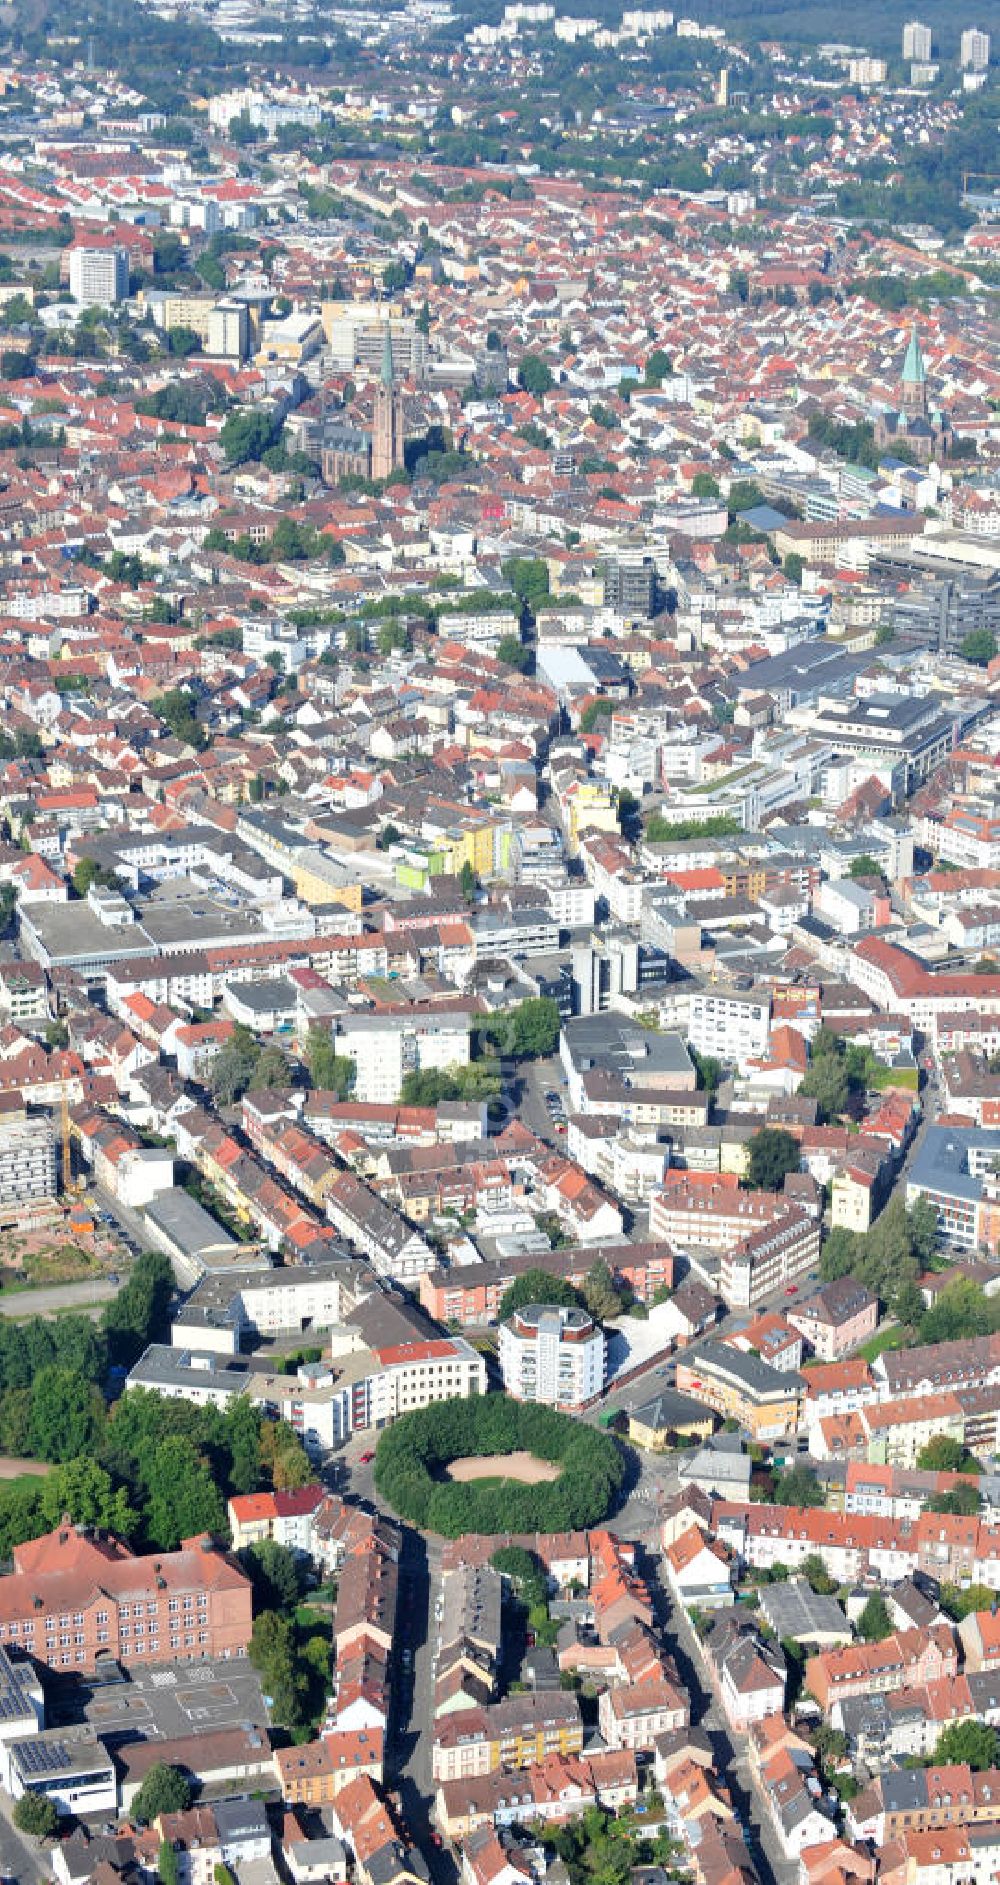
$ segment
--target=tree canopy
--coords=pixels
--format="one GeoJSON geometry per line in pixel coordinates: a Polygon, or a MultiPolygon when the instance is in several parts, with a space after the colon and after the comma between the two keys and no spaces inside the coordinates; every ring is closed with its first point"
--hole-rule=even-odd
{"type": "Polygon", "coordinates": [[[380,1435],[375,1470],[376,1489],[405,1520],[452,1538],[467,1532],[483,1533],[570,1530],[592,1526],[608,1515],[624,1477],[624,1457],[611,1436],[537,1403],[519,1403],[500,1393],[474,1399],[452,1399],[403,1415],[380,1435]],[[529,1486],[503,1476],[503,1457],[521,1449],[560,1468],[557,1479],[529,1486]],[[498,1477],[463,1483],[446,1480],[443,1471],[452,1460],[470,1456],[498,1456],[498,1477]]]}
{"type": "Polygon", "coordinates": [[[547,1057],[558,1047],[561,1024],[558,1003],[549,997],[529,997],[515,1006],[505,1009],[490,1017],[480,1025],[480,1036],[493,1042],[500,1055],[517,1059],[547,1057]]]}
{"type": "Polygon", "coordinates": [[[152,1824],[163,1814],[182,1812],[191,1804],[191,1786],[179,1769],[159,1761],[150,1768],[133,1801],[132,1812],[136,1820],[152,1824]]]}
{"type": "Polygon", "coordinates": [[[788,1173],[798,1171],[801,1161],[800,1147],[793,1135],[782,1128],[762,1127],[751,1138],[748,1145],[748,1182],[752,1188],[777,1191],[788,1173]]]}
{"type": "Polygon", "coordinates": [[[933,1759],[935,1765],[967,1765],[975,1771],[986,1771],[997,1767],[1000,1753],[1000,1739],[995,1729],[982,1720],[970,1720],[950,1722],[939,1736],[933,1759]]]}
{"type": "Polygon", "coordinates": [[[541,1268],[533,1268],[524,1272],[509,1285],[502,1296],[499,1307],[499,1320],[505,1320],[519,1309],[534,1303],[543,1303],[567,1307],[581,1307],[580,1293],[561,1276],[551,1275],[541,1268]]]}

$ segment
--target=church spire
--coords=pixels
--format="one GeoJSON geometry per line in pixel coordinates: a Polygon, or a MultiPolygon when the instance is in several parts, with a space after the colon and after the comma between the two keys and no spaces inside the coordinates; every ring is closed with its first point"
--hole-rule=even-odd
{"type": "Polygon", "coordinates": [[[383,352],[381,370],[381,383],[386,389],[391,390],[394,384],[391,332],[391,323],[387,320],[384,325],[383,342],[383,352]]]}
{"type": "Polygon", "coordinates": [[[902,378],[904,385],[924,385],[926,381],[926,371],[915,323],[911,330],[911,335],[902,370],[902,378]]]}

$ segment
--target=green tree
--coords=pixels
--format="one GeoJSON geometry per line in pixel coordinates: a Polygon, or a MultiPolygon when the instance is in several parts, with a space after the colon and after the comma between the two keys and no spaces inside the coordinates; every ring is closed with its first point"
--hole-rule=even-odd
{"type": "Polygon", "coordinates": [[[146,1252],[139,1257],[127,1282],[102,1311],[101,1326],[107,1337],[112,1360],[126,1368],[132,1366],[150,1342],[162,1340],[168,1333],[170,1305],[174,1289],[174,1278],[169,1258],[161,1252],[146,1252]]]}
{"type": "Polygon", "coordinates": [[[130,1506],[126,1487],[115,1485],[110,1474],[94,1459],[81,1455],[59,1466],[39,1484],[39,1514],[44,1526],[54,1529],[66,1513],[76,1525],[94,1526],[110,1532],[117,1537],[127,1539],[139,1527],[139,1514],[130,1506]]]}
{"type": "Polygon", "coordinates": [[[291,1078],[288,1060],[281,1047],[273,1043],[261,1052],[254,1071],[254,1087],[262,1091],[281,1089],[290,1086],[291,1078]]]}
{"type": "Polygon", "coordinates": [[[824,1031],[820,1030],[813,1045],[810,1062],[799,1088],[801,1095],[816,1099],[822,1123],[839,1118],[846,1109],[850,1093],[850,1082],[840,1043],[836,1042],[831,1051],[817,1051],[824,1031]]]}
{"type": "Polygon", "coordinates": [[[730,837],[740,835],[744,829],[739,820],[728,814],[717,814],[706,820],[693,819],[673,819],[663,814],[654,813],[647,820],[644,834],[646,841],[652,844],[682,842],[694,838],[730,837]]]}
{"type": "Polygon", "coordinates": [[[805,567],[805,560],[799,553],[789,552],[784,559],[783,569],[786,576],[797,585],[801,586],[803,574],[805,567]]]}
{"type": "Polygon", "coordinates": [[[177,739],[199,751],[203,751],[208,744],[208,736],[197,717],[194,699],[190,692],[182,688],[175,688],[156,698],[150,704],[152,712],[162,719],[177,739]]]}
{"type": "Polygon", "coordinates": [[[71,879],[74,890],[79,897],[84,898],[92,886],[117,887],[117,878],[114,871],[100,865],[91,857],[83,857],[75,865],[71,879]]]}
{"type": "Polygon", "coordinates": [[[354,1059],[337,1053],[332,1035],[319,1025],[310,1028],[306,1045],[306,1060],[311,1082],[314,1088],[334,1092],[342,1099],[351,1092],[356,1082],[357,1068],[354,1059]]]}
{"type": "Polygon", "coordinates": [[[580,732],[586,734],[594,731],[600,721],[611,719],[615,709],[615,701],[602,697],[589,701],[581,714],[579,724],[580,732]]]}
{"type": "Polygon", "coordinates": [[[644,373],[645,382],[647,386],[660,386],[662,381],[672,373],[672,364],[670,358],[662,348],[655,348],[647,358],[644,373]]]}
{"type": "Polygon", "coordinates": [[[963,658],[975,666],[987,667],[997,654],[997,641],[992,631],[986,628],[974,630],[965,637],[960,646],[960,652],[963,658]]]}
{"type": "Polygon", "coordinates": [[[554,383],[553,375],[547,363],[538,355],[528,353],[523,356],[518,372],[519,385],[536,398],[540,398],[550,391],[554,383]]]}
{"type": "Polygon", "coordinates": [[[968,1278],[957,1277],[943,1288],[920,1321],[920,1338],[922,1343],[930,1344],[996,1333],[1000,1326],[1000,1303],[987,1298],[983,1290],[968,1278]]]}
{"type": "Polygon", "coordinates": [[[991,1770],[997,1766],[1000,1743],[996,1730],[983,1721],[971,1720],[949,1722],[939,1737],[933,1759],[934,1765],[967,1765],[977,1772],[991,1770]]]}
{"type": "Polygon", "coordinates": [[[522,1002],[490,1018],[480,1028],[480,1039],[493,1042],[499,1055],[518,1059],[547,1057],[554,1053],[559,1041],[561,1026],[558,1004],[551,997],[528,997],[522,1002]]]}
{"type": "Polygon", "coordinates": [[[294,1554],[286,1547],[272,1540],[264,1540],[247,1548],[239,1554],[241,1564],[252,1581],[254,1609],[284,1613],[293,1612],[301,1594],[301,1582],[294,1554]]]}
{"type": "Polygon", "coordinates": [[[534,613],[549,595],[549,572],[547,564],[543,558],[513,557],[504,561],[501,567],[503,577],[524,608],[534,613]]]}
{"type": "Polygon", "coordinates": [[[820,1262],[820,1274],[825,1283],[853,1273],[857,1261],[861,1240],[843,1226],[836,1226],[828,1234],[823,1246],[820,1262]]]}
{"type": "Polygon", "coordinates": [[[820,1763],[824,1770],[828,1770],[831,1765],[843,1760],[848,1752],[848,1740],[846,1734],[823,1723],[815,1731],[813,1737],[820,1763]]]}
{"type": "Polygon", "coordinates": [[[940,1607],[955,1621],[960,1621],[974,1612],[990,1610],[997,1594],[990,1588],[980,1584],[960,1589],[953,1584],[943,1583],[940,1588],[940,1607]]]}
{"type": "Polygon", "coordinates": [[[938,1221],[936,1209],[927,1197],[920,1196],[908,1211],[907,1216],[912,1253],[922,1268],[926,1268],[931,1262],[936,1252],[938,1240],[938,1221]]]}
{"type": "Polygon", "coordinates": [[[310,1462],[300,1439],[285,1421],[267,1421],[263,1423],[260,1432],[260,1462],[270,1478],[275,1490],[286,1491],[298,1490],[312,1482],[315,1476],[310,1462]]]}
{"type": "Polygon", "coordinates": [[[160,1885],[179,1885],[180,1879],[178,1858],[174,1846],[168,1841],[162,1840],[159,1847],[157,1860],[160,1885]]]}
{"type": "Polygon", "coordinates": [[[272,414],[260,410],[244,409],[230,413],[222,425],[220,441],[229,464],[233,466],[260,459],[265,451],[279,442],[282,425],[272,414]]]}
{"type": "Polygon", "coordinates": [[[32,1383],[29,1436],[32,1451],[40,1459],[55,1462],[66,1462],[97,1449],[105,1424],[104,1402],[98,1389],[69,1369],[56,1366],[42,1368],[32,1383]]]}
{"type": "Polygon", "coordinates": [[[824,1505],[824,1493],[816,1474],[809,1468],[801,1464],[797,1464],[775,1477],[773,1488],[773,1501],[778,1504],[799,1507],[824,1505]]]}
{"type": "Polygon", "coordinates": [[[821,1595],[832,1595],[837,1589],[836,1580],[827,1572],[822,1557],[817,1553],[811,1553],[803,1560],[801,1571],[815,1593],[821,1595]]]}
{"type": "Polygon", "coordinates": [[[297,1727],[303,1719],[304,1684],[296,1665],[294,1630],[292,1624],[285,1618],[272,1611],[264,1611],[255,1618],[248,1652],[250,1660],[260,1675],[265,1692],[270,1701],[271,1717],[275,1724],[290,1729],[297,1727]]]}
{"type": "Polygon", "coordinates": [[[209,1077],[211,1091],[217,1102],[223,1105],[232,1105],[253,1082],[262,1051],[260,1044],[250,1030],[241,1024],[237,1024],[228,1040],[212,1062],[209,1077]]]}
{"type": "Polygon", "coordinates": [[[849,874],[852,879],[857,879],[867,877],[881,877],[882,873],[879,864],[868,854],[863,854],[851,861],[849,874]]]}
{"type": "Polygon", "coordinates": [[[711,474],[703,472],[697,472],[692,480],[691,490],[693,496],[702,499],[717,499],[722,495],[717,481],[711,474]]]}
{"type": "Polygon", "coordinates": [[[584,1280],[583,1293],[587,1309],[596,1320],[603,1320],[615,1317],[621,1313],[623,1304],[608,1265],[603,1259],[598,1258],[589,1269],[584,1280]]]}
{"type": "Polygon", "coordinates": [[[226,1528],[225,1507],[211,1468],[191,1440],[175,1435],[161,1441],[147,1475],[146,1529],[152,1543],[164,1551],[174,1551],[183,1539],[206,1533],[222,1535],[226,1528]]]}
{"type": "Polygon", "coordinates": [[[518,1309],[531,1304],[542,1303],[568,1307],[581,1307],[580,1293],[561,1276],[551,1274],[540,1268],[533,1268],[524,1272],[507,1287],[501,1299],[498,1314],[501,1321],[506,1320],[518,1309]]]}
{"type": "Polygon", "coordinates": [[[961,1468],[966,1455],[962,1444],[946,1435],[938,1434],[926,1443],[917,1456],[916,1466],[922,1470],[938,1472],[958,1472],[961,1468]]]}
{"type": "Polygon", "coordinates": [[[715,1056],[705,1055],[689,1044],[689,1052],[695,1067],[698,1089],[705,1091],[714,1096],[721,1082],[723,1075],[723,1065],[715,1056]]]}
{"type": "Polygon", "coordinates": [[[865,1642],[880,1642],[893,1633],[893,1624],[884,1597],[877,1591],[869,1597],[857,1621],[856,1628],[858,1636],[865,1642]]]}
{"type": "Polygon", "coordinates": [[[30,1836],[42,1839],[54,1837],[58,1824],[58,1812],[52,1801],[45,1794],[28,1791],[22,1795],[13,1808],[12,1819],[18,1830],[30,1836]]]}
{"type": "Polygon", "coordinates": [[[172,354],[184,358],[201,351],[201,337],[195,330],[185,325],[179,324],[169,328],[167,335],[169,350],[172,354]]]}
{"type": "Polygon", "coordinates": [[[781,1128],[763,1127],[754,1134],[748,1143],[748,1181],[752,1189],[777,1191],[788,1173],[798,1171],[801,1161],[799,1144],[790,1133],[781,1128]]]}
{"type": "Polygon", "coordinates": [[[497,645],[496,654],[498,660],[506,666],[513,668],[522,673],[527,673],[532,665],[532,652],[521,640],[519,636],[507,635],[501,638],[497,645]]]}
{"type": "Polygon", "coordinates": [[[933,1495],[927,1502],[927,1511],[953,1516],[974,1517],[979,1515],[981,1508],[981,1499],[977,1484],[971,1476],[951,1490],[933,1495]]]}
{"type": "Polygon", "coordinates": [[[478,887],[478,879],[477,874],[471,862],[465,860],[462,865],[459,875],[459,884],[462,897],[466,903],[473,903],[478,887]]]}
{"type": "Polygon", "coordinates": [[[536,1605],[546,1603],[548,1592],[547,1573],[541,1560],[532,1552],[522,1546],[503,1546],[493,1553],[491,1560],[492,1567],[508,1580],[521,1603],[529,1610],[536,1605]]]}
{"type": "Polygon", "coordinates": [[[151,1825],[162,1815],[186,1811],[191,1803],[191,1788],[186,1778],[178,1768],[159,1761],[150,1768],[133,1801],[132,1814],[136,1820],[151,1825]]]}

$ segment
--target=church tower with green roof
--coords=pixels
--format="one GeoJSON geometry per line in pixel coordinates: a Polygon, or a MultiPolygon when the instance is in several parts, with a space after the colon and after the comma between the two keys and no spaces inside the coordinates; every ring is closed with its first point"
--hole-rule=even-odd
{"type": "Polygon", "coordinates": [[[901,401],[903,413],[910,416],[927,416],[927,380],[926,369],[916,329],[914,325],[902,368],[901,401]]]}

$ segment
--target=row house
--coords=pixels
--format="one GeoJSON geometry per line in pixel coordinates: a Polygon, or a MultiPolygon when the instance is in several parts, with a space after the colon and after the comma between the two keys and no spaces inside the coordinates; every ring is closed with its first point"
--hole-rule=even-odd
{"type": "Polygon", "coordinates": [[[424,1238],[395,1210],[351,1173],[340,1173],[327,1190],[326,1209],[327,1217],[336,1229],[368,1257],[378,1273],[403,1283],[415,1281],[432,1264],[432,1253],[424,1238]]]}
{"type": "Polygon", "coordinates": [[[437,1825],[448,1839],[463,1840],[482,1826],[504,1827],[522,1824],[565,1824],[595,1805],[615,1813],[633,1806],[638,1796],[638,1774],[635,1754],[625,1750],[606,1751],[586,1756],[551,1756],[538,1765],[510,1773],[496,1773],[441,1782],[436,1791],[434,1812],[437,1825]]]}
{"type": "Polygon", "coordinates": [[[381,1726],[354,1730],[327,1729],[316,1741],[279,1750],[275,1760],[282,1797],[287,1804],[320,1807],[331,1804],[340,1792],[355,1779],[365,1776],[377,1784],[383,1780],[385,1734],[381,1726]]]}
{"type": "Polygon", "coordinates": [[[878,1875],[882,1885],[992,1885],[1000,1868],[1000,1823],[1000,1818],[970,1829],[950,1827],[927,1832],[906,1833],[880,1850],[878,1875]]]}
{"type": "Polygon", "coordinates": [[[958,1647],[953,1631],[942,1623],[926,1630],[918,1629],[898,1632],[879,1643],[861,1643],[826,1651],[808,1659],[804,1671],[805,1686],[826,1713],[840,1697],[897,1690],[955,1676],[958,1669],[958,1647]]]}
{"type": "Polygon", "coordinates": [[[874,1778],[847,1806],[847,1829],[854,1838],[871,1841],[880,1847],[908,1832],[995,1822],[1000,1818],[1000,1769],[974,1772],[967,1764],[888,1770],[874,1778]]]}
{"type": "Polygon", "coordinates": [[[553,1755],[577,1755],[583,1752],[583,1724],[577,1697],[567,1692],[545,1692],[538,1694],[514,1694],[489,1708],[470,1710],[435,1724],[432,1754],[432,1772],[435,1782],[531,1766],[553,1755]]]}
{"type": "Polygon", "coordinates": [[[672,1288],[676,1264],[671,1246],[657,1241],[653,1243],[595,1244],[544,1253],[540,1256],[493,1259],[447,1269],[431,1268],[420,1277],[418,1293],[422,1307],[437,1320],[477,1326],[497,1320],[503,1295],[517,1276],[530,1268],[539,1268],[580,1288],[595,1261],[605,1260],[617,1285],[627,1284],[638,1299],[649,1304],[659,1290],[672,1288]]]}

